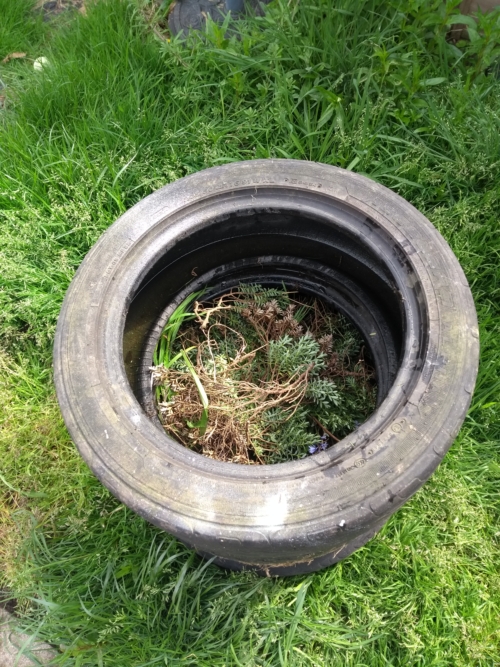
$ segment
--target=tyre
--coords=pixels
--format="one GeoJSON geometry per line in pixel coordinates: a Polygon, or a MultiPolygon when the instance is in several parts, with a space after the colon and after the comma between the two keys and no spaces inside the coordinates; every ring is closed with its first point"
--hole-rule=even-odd
{"type": "Polygon", "coordinates": [[[454,440],[469,407],[478,365],[478,335],[475,309],[467,281],[450,248],[431,223],[404,199],[364,177],[327,165],[291,160],[254,160],[205,170],[166,186],[135,205],[109,228],[83,261],[65,297],[56,332],[54,362],[57,395],[68,430],[90,468],[117,498],[148,520],[222,566],[234,569],[253,569],[268,575],[286,575],[314,571],[342,559],[364,544],[431,475],[454,440]],[[246,466],[207,459],[172,440],[159,425],[152,400],[149,368],[154,347],[170,313],[186,295],[206,285],[214,294],[242,281],[286,284],[306,293],[316,294],[349,317],[363,334],[378,374],[378,407],[368,420],[340,442],[315,456],[276,465],[246,466]]]}

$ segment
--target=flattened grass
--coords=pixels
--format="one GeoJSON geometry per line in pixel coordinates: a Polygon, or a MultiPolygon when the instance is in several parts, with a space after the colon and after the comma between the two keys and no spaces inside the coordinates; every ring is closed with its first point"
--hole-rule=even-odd
{"type": "Polygon", "coordinates": [[[27,51],[29,59],[45,54],[52,66],[36,73],[28,60],[0,65],[0,77],[8,86],[8,106],[0,114],[0,261],[1,403],[0,456],[2,585],[14,591],[26,623],[61,650],[57,665],[137,667],[156,664],[209,666],[342,665],[494,665],[500,663],[499,490],[499,332],[500,84],[489,67],[495,50],[446,44],[449,3],[350,1],[276,2],[263,18],[241,22],[242,37],[229,39],[214,25],[203,40],[160,42],[145,25],[136,4],[115,0],[89,4],[87,17],[78,16],[50,33],[28,13],[28,4],[0,0],[0,60],[11,51],[27,51]],[[211,165],[255,157],[287,157],[315,160],[356,170],[394,189],[423,211],[447,238],[471,282],[480,321],[483,360],[472,407],[454,446],[434,476],[367,546],[337,566],[310,576],[274,581],[219,571],[117,503],[89,472],[72,445],[59,415],[51,381],[51,347],[56,319],[65,290],[85,253],[119,214],[162,184],[211,165]]]}

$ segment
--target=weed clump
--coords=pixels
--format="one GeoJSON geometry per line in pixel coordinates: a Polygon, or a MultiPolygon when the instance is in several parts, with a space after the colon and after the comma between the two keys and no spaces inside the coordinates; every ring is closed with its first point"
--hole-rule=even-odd
{"type": "Polygon", "coordinates": [[[173,313],[163,331],[156,349],[151,370],[159,419],[167,432],[185,446],[217,460],[248,464],[276,463],[306,456],[325,449],[349,433],[374,410],[376,395],[375,374],[365,357],[364,343],[358,332],[348,320],[316,299],[287,291],[285,287],[276,289],[253,284],[243,284],[209,303],[198,301],[200,293],[191,295],[173,313]]]}

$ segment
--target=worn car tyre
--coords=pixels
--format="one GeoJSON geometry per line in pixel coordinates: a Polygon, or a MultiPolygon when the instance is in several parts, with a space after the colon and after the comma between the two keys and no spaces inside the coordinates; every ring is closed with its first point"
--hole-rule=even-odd
{"type": "Polygon", "coordinates": [[[253,569],[266,574],[286,575],[316,570],[342,559],[364,544],[430,476],[454,440],[470,402],[478,365],[478,335],[475,309],[467,281],[449,246],[426,218],[398,195],[365,177],[326,165],[290,160],[254,160],[209,169],[174,182],[141,201],[114,223],[87,255],[67,292],[56,331],[54,366],[57,395],[68,430],[88,465],[113,494],[137,513],[225,567],[253,569]],[[160,330],[179,299],[205,284],[217,293],[242,280],[285,283],[321,297],[348,315],[363,333],[376,367],[379,386],[379,406],[367,421],[335,446],[307,458],[277,465],[247,466],[215,461],[192,452],[168,437],[155,420],[148,367],[160,330]]]}

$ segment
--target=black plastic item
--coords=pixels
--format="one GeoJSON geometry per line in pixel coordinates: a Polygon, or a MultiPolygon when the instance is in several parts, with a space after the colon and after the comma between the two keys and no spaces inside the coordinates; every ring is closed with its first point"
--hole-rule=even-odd
{"type": "Polygon", "coordinates": [[[37,13],[42,15],[44,21],[51,21],[63,12],[72,11],[83,11],[84,7],[84,0],[49,0],[42,3],[37,3],[35,10],[37,13]]]}
{"type": "Polygon", "coordinates": [[[478,337],[475,310],[467,281],[452,251],[430,222],[401,197],[364,177],[326,165],[290,160],[257,160],[208,169],[164,187],[129,210],[103,236],[87,256],[68,291],[58,323],[54,354],[56,388],[65,422],[80,451],[96,475],[121,500],[151,522],[174,535],[223,567],[254,569],[263,574],[284,575],[313,571],[340,560],[364,544],[434,471],[458,432],[471,398],[478,364],[478,337]],[[327,450],[300,460],[276,465],[247,466],[210,460],[173,441],[155,421],[148,368],[159,333],[171,311],[183,296],[207,285],[215,295],[242,280],[280,282],[317,295],[344,312],[364,334],[377,368],[380,402],[374,414],[354,432],[327,450]]]}
{"type": "Polygon", "coordinates": [[[177,0],[171,7],[168,18],[168,25],[173,35],[182,34],[186,36],[190,30],[198,30],[203,29],[208,15],[214,22],[222,23],[229,10],[235,18],[246,9],[250,9],[255,14],[262,14],[262,5],[268,4],[271,0],[177,0]]]}

